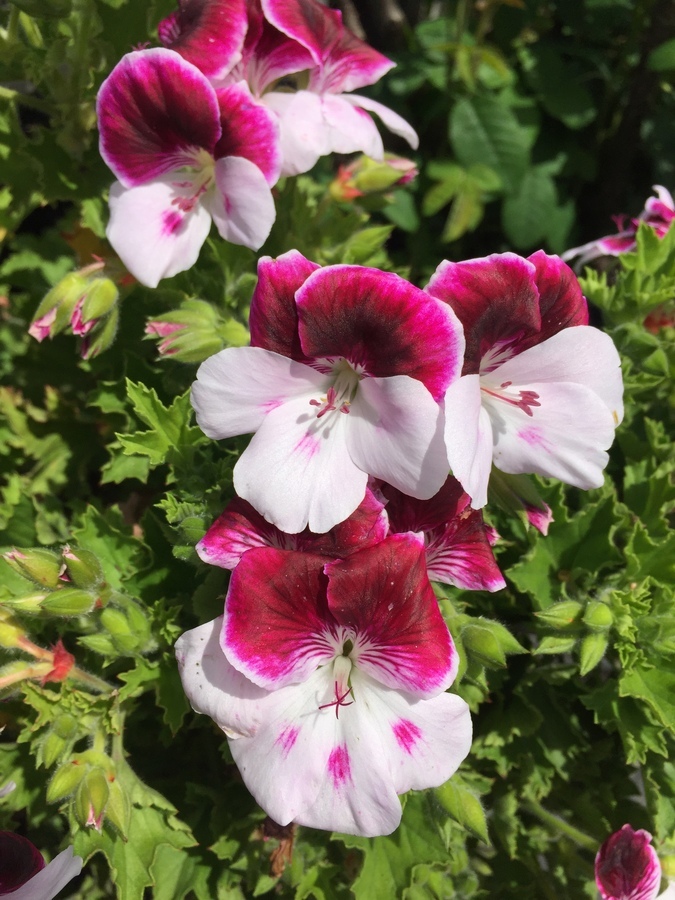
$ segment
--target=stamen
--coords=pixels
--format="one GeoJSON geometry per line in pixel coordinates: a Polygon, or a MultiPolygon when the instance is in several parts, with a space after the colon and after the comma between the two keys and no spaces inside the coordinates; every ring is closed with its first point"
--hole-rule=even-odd
{"type": "Polygon", "coordinates": [[[353,704],[354,701],[344,702],[345,698],[350,695],[352,689],[348,688],[341,696],[339,690],[339,685],[336,680],[334,683],[335,698],[337,698],[329,703],[318,706],[320,710],[335,706],[336,719],[339,719],[339,708],[342,706],[346,707],[353,704]]]}
{"type": "Polygon", "coordinates": [[[518,408],[522,409],[528,416],[533,417],[532,407],[540,407],[539,396],[535,391],[527,390],[521,390],[517,392],[517,396],[508,393],[508,388],[512,386],[512,381],[505,381],[500,385],[499,389],[491,389],[481,384],[481,390],[487,394],[518,408]]]}

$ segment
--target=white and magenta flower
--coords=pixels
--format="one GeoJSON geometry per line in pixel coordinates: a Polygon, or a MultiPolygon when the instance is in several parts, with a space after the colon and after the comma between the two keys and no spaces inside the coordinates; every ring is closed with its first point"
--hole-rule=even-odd
{"type": "MultiPolygon", "coordinates": [[[[415,149],[418,145],[417,134],[404,119],[387,107],[352,91],[377,82],[395,64],[363,42],[343,25],[340,11],[329,9],[315,0],[262,0],[262,8],[267,21],[311,55],[311,65],[306,66],[308,82],[305,88],[294,91],[272,89],[261,95],[262,101],[279,116],[281,130],[280,137],[283,160],[282,175],[304,173],[313,167],[320,157],[334,152],[343,154],[360,151],[378,160],[383,159],[384,151],[381,137],[369,113],[375,113],[389,130],[402,137],[415,149]]],[[[263,47],[257,49],[257,56],[264,59],[263,47]]]]}
{"type": "Polygon", "coordinates": [[[101,154],[118,179],[110,190],[111,217],[106,236],[126,266],[137,279],[149,287],[193,265],[214,221],[222,238],[257,250],[268,236],[276,214],[270,187],[279,176],[278,126],[273,115],[255,101],[245,83],[232,84],[216,91],[197,68],[173,51],[159,48],[127,53],[99,90],[97,103],[101,154]]]}
{"type": "Polygon", "coordinates": [[[441,785],[453,774],[470,749],[471,721],[467,704],[457,696],[445,693],[457,671],[457,654],[427,577],[422,540],[415,535],[396,535],[348,557],[319,566],[313,554],[258,547],[243,554],[232,575],[223,617],[184,634],[175,645],[183,686],[194,709],[212,717],[230,739],[231,752],[251,793],[263,809],[281,826],[292,821],[313,827],[371,836],[391,833],[401,821],[398,793],[441,785]]]}
{"type": "Polygon", "coordinates": [[[433,496],[446,480],[448,465],[443,439],[442,397],[461,369],[464,336],[452,310],[394,274],[357,266],[339,265],[320,268],[293,250],[276,259],[262,258],[250,313],[251,348],[227,348],[201,364],[191,393],[198,423],[207,436],[219,439],[252,432],[256,433],[233,469],[236,494],[249,501],[263,517],[288,534],[308,528],[323,534],[348,517],[362,502],[370,474],[422,500],[433,496]]]}
{"type": "Polygon", "coordinates": [[[26,838],[8,831],[0,831],[0,896],[6,896],[11,900],[52,900],[64,886],[80,873],[83,862],[81,857],[74,856],[72,846],[58,855],[47,865],[38,849],[26,838]]]}
{"type": "MultiPolygon", "coordinates": [[[[643,829],[635,830],[627,823],[618,831],[614,833],[601,845],[595,860],[595,880],[603,900],[655,900],[659,894],[661,879],[661,867],[657,854],[651,844],[652,836],[643,829]]],[[[670,896],[667,890],[662,896],[670,896]]]]}
{"type": "Polygon", "coordinates": [[[328,561],[349,556],[354,552],[378,544],[389,532],[389,521],[382,504],[368,488],[365,497],[355,512],[342,522],[323,534],[315,534],[308,529],[296,534],[287,534],[265,520],[250,503],[237,497],[232,500],[196,546],[197,553],[204,562],[228,569],[234,569],[245,552],[254,548],[269,547],[285,550],[309,552],[328,561]]]}
{"type": "Polygon", "coordinates": [[[636,234],[641,221],[653,228],[659,238],[664,236],[675,219],[675,202],[669,191],[661,185],[653,185],[657,197],[649,197],[645,203],[645,207],[637,218],[633,218],[626,222],[627,217],[623,215],[614,218],[618,230],[618,234],[605,236],[566,251],[562,255],[562,260],[573,260],[576,256],[575,267],[578,271],[583,265],[601,256],[617,256],[622,253],[634,250],[636,246],[636,234]]]}
{"type": "Polygon", "coordinates": [[[405,495],[388,485],[382,485],[380,490],[385,500],[391,533],[420,532],[424,538],[428,577],[432,580],[452,584],[462,589],[496,591],[507,586],[491,549],[498,536],[494,530],[484,523],[482,512],[470,508],[470,499],[456,479],[450,476],[439,492],[428,500],[419,500],[405,495]]]}
{"type": "Polygon", "coordinates": [[[588,325],[587,305],[573,271],[558,258],[539,251],[526,260],[509,252],[458,263],[442,262],[425,290],[450,305],[464,326],[466,352],[462,377],[450,385],[445,397],[445,437],[451,469],[478,509],[487,502],[487,488],[492,465],[509,474],[531,473],[552,477],[584,489],[600,487],[614,433],[623,416],[620,358],[610,336],[588,325]]]}

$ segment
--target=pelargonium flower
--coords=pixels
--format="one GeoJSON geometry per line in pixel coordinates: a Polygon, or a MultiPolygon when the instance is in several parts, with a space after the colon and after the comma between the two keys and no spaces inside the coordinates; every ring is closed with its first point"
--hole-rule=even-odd
{"type": "Polygon", "coordinates": [[[424,540],[428,577],[433,580],[454,585],[467,590],[497,591],[505,587],[506,583],[493,556],[492,545],[498,537],[492,528],[486,525],[481,512],[470,508],[470,499],[456,479],[450,476],[438,493],[428,500],[419,500],[405,495],[388,485],[382,485],[380,490],[386,501],[386,509],[392,533],[421,532],[424,540]]]}
{"type": "Polygon", "coordinates": [[[309,826],[371,836],[390,833],[401,821],[398,793],[440,785],[450,777],[471,748],[471,720],[466,702],[445,692],[456,674],[458,657],[427,577],[422,540],[414,535],[394,535],[369,548],[319,567],[311,553],[262,548],[245,552],[231,577],[224,617],[187,632],[175,644],[183,687],[194,709],[211,716],[229,737],[231,752],[247,786],[260,806],[281,826],[293,821],[309,826]]]}
{"type": "Polygon", "coordinates": [[[97,100],[101,154],[118,179],[110,190],[111,219],[107,231],[108,239],[130,272],[141,282],[153,288],[161,280],[193,266],[213,221],[223,239],[255,249],[264,243],[276,215],[270,188],[279,176],[278,127],[273,115],[254,100],[244,82],[216,90],[196,67],[171,50],[158,48],[127,53],[102,85],[97,100]]]}
{"type": "Polygon", "coordinates": [[[641,221],[654,229],[658,237],[663,237],[675,218],[675,202],[669,191],[661,185],[654,185],[653,189],[657,196],[648,198],[642,211],[637,218],[633,218],[626,222],[626,215],[616,216],[614,220],[619,230],[617,234],[603,237],[566,251],[562,255],[562,260],[570,260],[576,258],[575,267],[577,271],[588,262],[602,256],[617,256],[622,253],[632,251],[636,246],[636,234],[641,221]]]}
{"type": "Polygon", "coordinates": [[[635,830],[627,823],[618,831],[614,833],[601,845],[595,860],[595,877],[597,886],[603,900],[654,900],[658,896],[661,880],[661,867],[656,852],[651,845],[652,835],[643,829],[635,830]]]}
{"type": "Polygon", "coordinates": [[[334,152],[343,154],[360,151],[376,159],[382,159],[384,152],[381,138],[369,112],[375,113],[390,130],[402,137],[415,149],[418,145],[417,134],[404,119],[387,107],[352,91],[376,82],[395,64],[363,42],[342,24],[341,12],[327,8],[316,0],[262,0],[262,7],[267,20],[279,30],[310,52],[314,65],[309,69],[307,87],[293,92],[272,90],[264,95],[263,102],[278,114],[281,126],[281,146],[283,158],[283,175],[297,174],[310,170],[321,156],[334,152]]]}
{"type": "Polygon", "coordinates": [[[445,437],[451,469],[478,509],[487,502],[487,488],[492,464],[508,474],[530,473],[553,477],[584,489],[601,486],[614,431],[623,416],[620,358],[610,336],[588,325],[587,305],[573,271],[557,257],[539,251],[526,259],[509,252],[458,263],[443,261],[425,289],[450,305],[464,326],[466,350],[462,377],[450,385],[445,397],[445,437]]]}
{"type": "Polygon", "coordinates": [[[234,569],[245,552],[254,548],[273,547],[284,550],[304,551],[329,560],[348,556],[352,553],[380,542],[388,534],[389,522],[382,503],[367,488],[364,500],[349,517],[326,533],[315,534],[307,529],[297,534],[287,534],[268,522],[246,501],[235,497],[194,548],[203,561],[227,569],[234,569]]]}
{"type": "Polygon", "coordinates": [[[405,493],[423,499],[433,496],[446,480],[448,464],[443,442],[443,418],[439,404],[449,384],[460,374],[463,346],[462,330],[451,310],[398,276],[366,267],[338,265],[321,268],[293,250],[276,259],[262,258],[250,313],[251,348],[227,348],[201,364],[191,394],[199,426],[208,436],[219,439],[255,431],[253,438],[233,469],[236,494],[250,502],[263,517],[288,534],[308,528],[321,534],[347,518],[364,499],[368,475],[378,477],[405,493]]]}
{"type": "Polygon", "coordinates": [[[6,896],[13,900],[52,900],[66,884],[80,873],[83,862],[81,857],[74,856],[72,846],[58,855],[47,865],[38,849],[26,838],[8,831],[0,831],[0,858],[2,862],[0,869],[0,896],[6,896]]]}

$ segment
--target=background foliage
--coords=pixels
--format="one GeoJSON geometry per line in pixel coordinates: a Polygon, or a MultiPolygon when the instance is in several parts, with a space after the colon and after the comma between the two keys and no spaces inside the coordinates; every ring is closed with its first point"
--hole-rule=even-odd
{"type": "MultiPolygon", "coordinates": [[[[213,443],[192,424],[187,392],[199,361],[227,344],[245,343],[247,307],[255,280],[255,254],[211,238],[196,268],[150,290],[123,282],[118,332],[112,347],[82,360],[75,338],[64,334],[38,345],[26,331],[41,298],[72,271],[110,253],[103,242],[111,175],[98,155],[94,102],[98,86],[124,52],[152,37],[174,0],[6,0],[0,4],[0,372],[0,547],[23,549],[24,562],[0,560],[0,642],[3,646],[0,784],[12,777],[18,788],[0,803],[0,827],[23,832],[50,854],[71,843],[89,862],[69,893],[74,898],[235,898],[269,895],[284,898],[557,898],[595,897],[591,867],[597,844],[626,821],[653,832],[662,859],[675,852],[675,642],[672,418],[673,326],[646,329],[644,319],[675,298],[675,229],[661,241],[642,227],[636,252],[587,270],[583,282],[596,322],[608,330],[624,355],[627,405],[603,489],[588,493],[542,484],[555,518],[547,538],[527,529],[518,517],[489,507],[502,539],[496,550],[509,587],[495,595],[439,588],[440,603],[463,658],[458,691],[473,707],[474,749],[457,777],[440,789],[407,796],[402,826],[390,837],[373,839],[274,829],[238,779],[226,742],[211,721],[188,711],[171,650],[179,633],[220,613],[228,574],[200,563],[192,548],[229,497],[238,442],[213,443]],[[60,637],[77,662],[66,681],[42,685],[38,655],[21,640],[46,651],[60,637]],[[187,326],[173,356],[157,357],[157,344],[144,338],[145,323],[163,317],[187,326]],[[101,832],[86,823],[92,810],[104,818],[101,832]]],[[[670,3],[609,0],[541,4],[535,0],[460,1],[424,9],[378,48],[395,56],[399,66],[372,92],[408,118],[421,133],[416,183],[352,203],[336,201],[327,189],[339,161],[324,159],[313,173],[278,185],[276,226],[261,253],[275,256],[293,247],[320,263],[351,262],[396,270],[422,285],[442,258],[458,260],[506,250],[555,252],[612,231],[610,213],[638,213],[654,182],[673,188],[675,17],[670,3]]]]}

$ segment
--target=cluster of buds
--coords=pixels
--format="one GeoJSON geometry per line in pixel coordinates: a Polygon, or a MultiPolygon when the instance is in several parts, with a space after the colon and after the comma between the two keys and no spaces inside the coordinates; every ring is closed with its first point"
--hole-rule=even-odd
{"type": "Polygon", "coordinates": [[[363,154],[346,166],[340,166],[336,177],[328,188],[333,199],[340,201],[349,201],[369,195],[384,195],[384,201],[388,202],[387,192],[410,183],[419,174],[414,161],[385,152],[383,160],[377,161],[363,154]]]}
{"type": "Polygon", "coordinates": [[[585,675],[595,668],[603,658],[609,645],[609,635],[614,622],[614,613],[609,603],[600,598],[592,598],[585,602],[569,599],[558,602],[536,614],[548,626],[560,633],[543,637],[536,652],[540,654],[557,654],[571,652],[578,643],[580,667],[580,674],[585,675]]]}
{"type": "Polygon", "coordinates": [[[5,561],[32,586],[26,593],[4,599],[3,604],[21,612],[30,613],[41,612],[57,616],[75,616],[89,613],[93,608],[105,606],[110,599],[112,591],[105,581],[101,565],[94,554],[84,549],[74,550],[66,544],[61,553],[42,548],[14,549],[4,554],[5,561]]]}
{"type": "Polygon", "coordinates": [[[112,344],[117,330],[119,314],[119,290],[116,282],[105,274],[106,262],[98,258],[94,263],[64,276],[45,296],[39,306],[28,330],[30,335],[40,342],[62,332],[67,331],[81,338],[80,351],[82,358],[87,359],[97,356],[112,344]]]}
{"type": "Polygon", "coordinates": [[[115,763],[107,754],[93,749],[74,755],[56,771],[47,789],[47,802],[57,802],[70,798],[75,817],[82,827],[93,827],[100,832],[105,818],[124,835],[128,831],[130,809],[128,797],[118,782],[115,763]]]}
{"type": "Polygon", "coordinates": [[[200,299],[191,298],[186,300],[176,309],[147,321],[145,332],[148,338],[157,340],[157,350],[160,356],[170,356],[182,362],[200,362],[226,347],[243,346],[249,343],[249,333],[245,326],[233,318],[224,318],[212,304],[200,299]]]}

